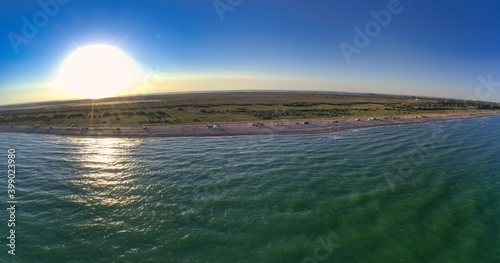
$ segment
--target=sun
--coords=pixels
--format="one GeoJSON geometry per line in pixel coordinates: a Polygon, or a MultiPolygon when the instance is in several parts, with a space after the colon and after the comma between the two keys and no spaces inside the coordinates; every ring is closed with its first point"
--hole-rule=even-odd
{"type": "Polygon", "coordinates": [[[82,98],[101,98],[114,96],[137,83],[144,77],[144,72],[125,52],[113,46],[97,44],[79,48],[66,57],[59,70],[56,77],[55,84],[58,88],[82,98]]]}

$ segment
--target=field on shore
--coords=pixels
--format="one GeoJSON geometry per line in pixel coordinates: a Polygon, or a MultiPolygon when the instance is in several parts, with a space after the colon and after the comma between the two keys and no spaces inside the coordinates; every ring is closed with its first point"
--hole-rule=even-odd
{"type": "Polygon", "coordinates": [[[0,125],[22,125],[31,126],[37,124],[58,127],[67,127],[75,123],[82,127],[150,126],[159,125],[206,123],[235,123],[265,121],[284,121],[359,118],[397,116],[445,114],[464,114],[483,113],[500,109],[500,104],[492,103],[418,97],[385,95],[324,92],[216,92],[208,93],[169,94],[111,98],[95,100],[84,100],[38,103],[19,105],[0,106],[0,125]]]}

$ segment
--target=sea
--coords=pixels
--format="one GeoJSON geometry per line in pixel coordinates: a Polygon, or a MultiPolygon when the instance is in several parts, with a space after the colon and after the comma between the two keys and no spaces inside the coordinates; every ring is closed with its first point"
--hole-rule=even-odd
{"type": "Polygon", "coordinates": [[[0,204],[3,208],[0,214],[0,262],[256,262],[454,262],[500,262],[500,117],[482,118],[353,130],[327,134],[303,135],[279,135],[190,138],[96,138],[30,134],[0,133],[0,204]],[[8,159],[15,161],[15,179],[9,183],[8,159]],[[15,226],[9,226],[9,221],[14,217],[15,226]]]}

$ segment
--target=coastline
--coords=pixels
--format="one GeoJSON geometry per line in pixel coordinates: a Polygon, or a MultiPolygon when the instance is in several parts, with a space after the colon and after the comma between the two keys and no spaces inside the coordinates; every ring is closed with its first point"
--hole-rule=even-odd
{"type": "Polygon", "coordinates": [[[271,121],[261,122],[263,126],[252,126],[253,122],[243,123],[225,123],[221,124],[219,129],[208,129],[206,124],[182,124],[163,126],[149,126],[145,127],[141,126],[121,127],[93,127],[89,128],[71,127],[53,127],[41,126],[37,127],[21,126],[0,126],[0,133],[10,133],[47,134],[65,136],[96,137],[135,137],[200,137],[223,136],[260,135],[287,135],[308,134],[329,133],[338,132],[346,130],[385,126],[402,125],[434,122],[495,116],[500,116],[499,112],[493,112],[489,113],[461,114],[446,114],[423,116],[405,116],[397,118],[385,118],[374,120],[360,119],[358,122],[356,119],[316,120],[307,121],[308,124],[304,124],[304,120],[300,121],[271,121]]]}

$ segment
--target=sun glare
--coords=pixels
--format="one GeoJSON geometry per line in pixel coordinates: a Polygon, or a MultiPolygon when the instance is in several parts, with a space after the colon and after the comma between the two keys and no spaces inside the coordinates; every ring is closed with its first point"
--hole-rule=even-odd
{"type": "Polygon", "coordinates": [[[59,70],[54,84],[60,89],[79,97],[90,98],[100,98],[114,96],[137,83],[143,78],[144,73],[138,65],[123,51],[113,46],[97,44],[79,48],[68,56],[64,61],[59,70]]]}

